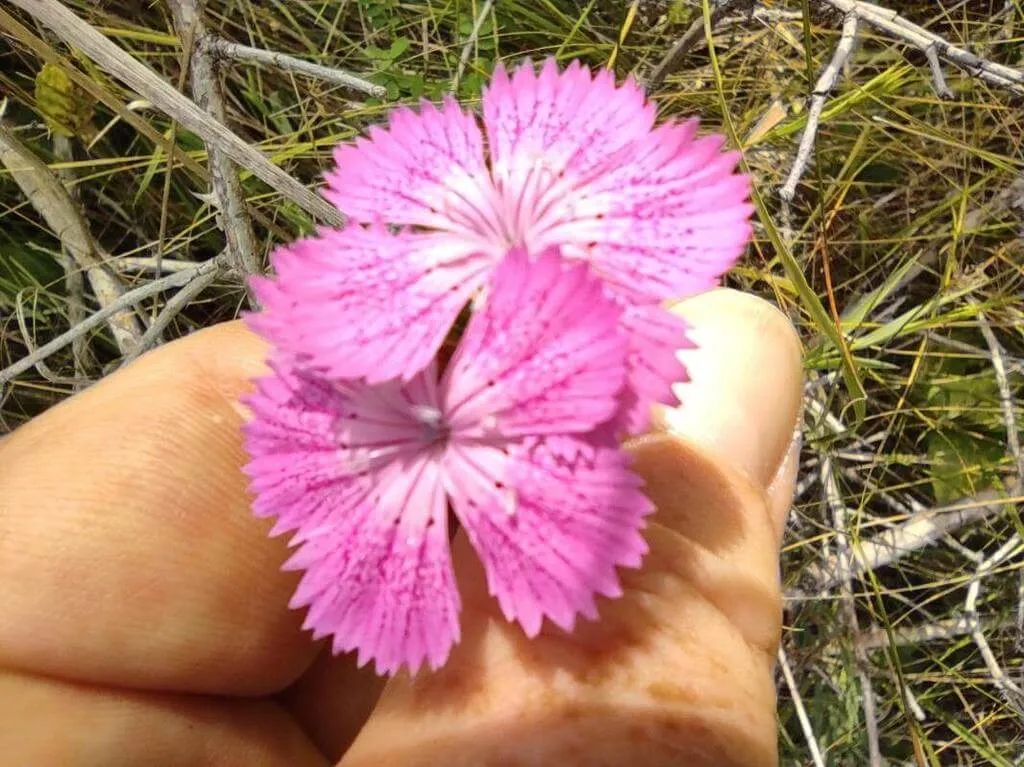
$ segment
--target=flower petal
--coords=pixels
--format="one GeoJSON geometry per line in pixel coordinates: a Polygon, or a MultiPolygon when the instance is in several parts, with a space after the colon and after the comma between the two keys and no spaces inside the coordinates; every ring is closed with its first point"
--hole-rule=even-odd
{"type": "Polygon", "coordinates": [[[528,637],[537,635],[546,616],[564,630],[571,630],[579,613],[592,620],[597,617],[595,595],[617,597],[622,593],[615,567],[638,567],[647,548],[641,532],[652,505],[640,490],[641,480],[628,469],[628,458],[614,442],[608,429],[584,437],[558,436],[523,440],[503,447],[454,445],[446,458],[446,474],[455,512],[483,563],[490,593],[496,597],[506,618],[520,623],[528,637]]]}
{"type": "Polygon", "coordinates": [[[446,498],[438,474],[438,455],[423,440],[422,425],[411,412],[414,407],[436,407],[432,368],[403,387],[396,381],[372,387],[361,383],[333,383],[317,379],[280,360],[273,363],[274,374],[258,380],[256,392],[247,399],[253,417],[245,428],[245,446],[252,458],[245,468],[255,493],[254,514],[277,519],[273,534],[295,531],[290,544],[300,546],[285,567],[306,570],[291,607],[310,606],[305,625],[318,637],[334,634],[334,652],[359,649],[361,663],[374,657],[381,672],[392,672],[407,663],[414,671],[425,661],[436,667],[443,663],[459,634],[457,618],[459,602],[449,559],[446,498]]]}
{"type": "Polygon", "coordinates": [[[278,277],[274,280],[256,278],[251,283],[265,310],[249,318],[250,325],[283,351],[301,359],[304,364],[334,378],[361,378],[373,383],[399,377],[407,379],[426,367],[438,350],[458,314],[486,276],[490,261],[482,257],[467,257],[450,248],[446,236],[388,232],[381,224],[366,228],[350,226],[343,230],[323,230],[318,237],[303,239],[272,254],[278,277]]]}
{"type": "Polygon", "coordinates": [[[276,361],[271,363],[273,374],[256,380],[256,392],[244,399],[252,414],[251,420],[243,427],[245,448],[251,459],[243,469],[249,475],[255,498],[252,511],[260,518],[276,517],[277,521],[271,534],[276,535],[312,524],[329,509],[324,503],[325,498],[333,498],[332,507],[362,497],[362,484],[343,470],[345,456],[335,435],[335,425],[344,407],[344,396],[329,384],[303,376],[286,364],[276,361]]]}
{"type": "Polygon", "coordinates": [[[632,79],[617,87],[612,73],[603,69],[594,76],[576,60],[560,74],[556,61],[549,57],[538,75],[529,61],[509,75],[499,63],[490,83],[483,93],[483,115],[494,178],[508,195],[525,189],[531,178],[539,172],[550,182],[562,177],[585,178],[608,157],[629,146],[652,128],[655,115],[654,106],[647,102],[644,92],[632,79]]]}
{"type": "Polygon", "coordinates": [[[552,249],[533,260],[519,250],[511,252],[497,268],[484,303],[473,315],[441,385],[445,413],[453,431],[464,436],[496,431],[507,437],[528,434],[587,431],[611,417],[618,407],[618,395],[625,379],[626,335],[618,328],[622,309],[604,294],[601,282],[590,274],[586,264],[567,262],[552,249]]]}
{"type": "Polygon", "coordinates": [[[390,223],[469,233],[475,232],[489,220],[490,179],[485,162],[482,137],[476,118],[448,97],[440,109],[428,102],[423,101],[418,113],[406,107],[392,111],[388,128],[371,127],[369,136],[337,147],[334,154],[335,168],[325,175],[327,185],[322,194],[355,222],[370,223],[380,218],[390,223]]]}
{"type": "Polygon", "coordinates": [[[682,318],[657,305],[627,307],[623,315],[622,325],[629,333],[628,382],[623,394],[623,428],[630,434],[636,435],[646,431],[650,423],[652,406],[656,403],[674,407],[678,402],[673,385],[689,381],[687,370],[676,354],[679,350],[693,348],[693,344],[686,334],[688,325],[682,318]]]}
{"type": "Polygon", "coordinates": [[[300,547],[285,568],[306,570],[290,607],[310,606],[303,628],[313,629],[315,638],[333,635],[332,650],[336,653],[357,650],[359,666],[374,660],[379,674],[393,674],[406,664],[414,674],[425,662],[435,669],[442,666],[460,635],[458,620],[460,601],[451,565],[447,525],[447,505],[435,455],[423,454],[407,461],[393,462],[380,471],[375,488],[363,502],[333,516],[330,522],[303,536],[300,547]]]}
{"type": "Polygon", "coordinates": [[[588,258],[618,292],[634,303],[684,298],[714,286],[721,275],[740,257],[751,236],[750,178],[735,172],[740,153],[721,151],[723,138],[719,135],[696,139],[696,120],[681,124],[665,124],[634,143],[628,151],[612,157],[584,183],[552,192],[551,203],[538,209],[539,222],[535,226],[537,247],[557,242],[567,255],[588,258]]]}

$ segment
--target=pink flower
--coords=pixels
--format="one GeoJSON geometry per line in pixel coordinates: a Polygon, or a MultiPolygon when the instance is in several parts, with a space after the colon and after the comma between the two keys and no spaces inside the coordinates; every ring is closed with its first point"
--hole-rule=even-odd
{"type": "Polygon", "coordinates": [[[673,403],[672,384],[686,378],[674,351],[686,345],[684,322],[660,308],[664,300],[681,298],[711,288],[742,252],[750,236],[749,178],[735,172],[738,153],[722,153],[722,137],[696,138],[697,122],[655,124],[655,108],[633,80],[618,86],[607,70],[594,75],[575,62],[563,72],[549,59],[538,76],[529,63],[508,76],[500,66],[483,97],[483,123],[450,99],[440,109],[424,102],[418,114],[406,108],[393,111],[388,129],[371,128],[369,137],[337,148],[325,195],[351,220],[344,232],[329,231],[274,253],[277,282],[257,281],[257,293],[268,311],[255,321],[267,336],[302,355],[307,364],[331,376],[377,382],[414,376],[431,362],[461,309],[511,248],[522,248],[532,255],[554,246],[569,258],[587,260],[623,309],[622,321],[629,334],[627,425],[633,433],[646,427],[651,402],[673,403]],[[383,223],[401,228],[392,235],[383,223]]]}
{"type": "Polygon", "coordinates": [[[545,617],[569,631],[578,615],[597,618],[596,595],[617,596],[620,592],[616,566],[638,566],[646,549],[640,530],[651,507],[607,423],[620,411],[628,342],[621,325],[622,307],[608,298],[585,264],[566,262],[552,250],[531,259],[515,248],[490,277],[487,299],[473,315],[457,349],[439,381],[435,362],[402,382],[329,381],[282,356],[249,401],[254,417],[245,430],[256,515],[277,518],[273,533],[295,532],[291,542],[299,547],[285,567],[306,570],[291,606],[309,606],[305,624],[318,637],[333,635],[334,652],[357,650],[360,665],[374,659],[380,673],[442,665],[459,637],[460,601],[449,556],[449,504],[483,563],[489,588],[507,619],[518,621],[528,636],[537,635],[545,617]]]}

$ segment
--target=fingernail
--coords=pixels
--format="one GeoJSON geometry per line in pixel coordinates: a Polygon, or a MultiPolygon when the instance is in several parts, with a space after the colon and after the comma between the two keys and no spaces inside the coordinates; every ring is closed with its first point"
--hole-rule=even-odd
{"type": "Polygon", "coordinates": [[[681,406],[663,410],[660,421],[665,429],[701,445],[767,488],[781,466],[793,440],[793,429],[800,413],[802,372],[800,343],[789,320],[772,305],[751,295],[729,290],[715,290],[681,303],[672,309],[688,320],[696,347],[678,353],[689,371],[690,381],[676,386],[681,406]]]}

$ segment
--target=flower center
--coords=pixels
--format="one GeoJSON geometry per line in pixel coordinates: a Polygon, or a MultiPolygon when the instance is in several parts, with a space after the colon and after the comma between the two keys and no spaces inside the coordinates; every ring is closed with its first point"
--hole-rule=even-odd
{"type": "Polygon", "coordinates": [[[441,445],[447,443],[451,433],[451,428],[445,420],[444,415],[439,408],[429,405],[414,405],[412,411],[415,418],[420,427],[423,441],[428,445],[441,445]]]}
{"type": "MultiPolygon", "coordinates": [[[[530,252],[544,248],[544,233],[568,214],[565,205],[570,204],[572,195],[561,168],[542,152],[531,156],[517,156],[514,163],[493,168],[487,176],[458,169],[445,180],[443,200],[437,212],[456,231],[470,235],[482,245],[482,249],[500,259],[510,248],[521,247],[530,252]]],[[[447,227],[439,221],[441,228],[447,227]]]]}
{"type": "Polygon", "coordinates": [[[522,247],[531,252],[540,246],[539,240],[548,224],[546,219],[553,202],[552,192],[557,188],[561,174],[544,155],[538,155],[527,161],[520,161],[503,173],[494,173],[493,181],[499,202],[496,212],[504,236],[506,248],[522,247]]]}

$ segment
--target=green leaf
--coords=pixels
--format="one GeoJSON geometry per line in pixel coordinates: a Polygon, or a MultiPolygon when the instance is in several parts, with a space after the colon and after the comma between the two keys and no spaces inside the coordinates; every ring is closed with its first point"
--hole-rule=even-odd
{"type": "Polygon", "coordinates": [[[388,56],[391,60],[395,60],[408,50],[412,43],[407,38],[401,37],[393,41],[388,52],[388,56]]]}
{"type": "Polygon", "coordinates": [[[283,200],[278,209],[278,213],[286,220],[290,223],[299,236],[312,236],[315,232],[315,226],[313,221],[310,216],[291,200],[283,200]]]}
{"type": "Polygon", "coordinates": [[[947,504],[984,490],[1001,488],[1002,484],[998,467],[1005,454],[1005,447],[994,440],[984,439],[957,428],[930,431],[927,440],[927,447],[933,490],[937,504],[947,504]]]}
{"type": "Polygon", "coordinates": [[[997,384],[993,375],[989,371],[969,376],[959,376],[949,379],[933,381],[926,395],[928,405],[939,410],[938,418],[946,420],[960,419],[977,424],[999,428],[999,393],[997,384]]]}
{"type": "Polygon", "coordinates": [[[477,71],[473,71],[466,74],[461,83],[459,89],[460,95],[464,98],[472,99],[479,98],[487,79],[486,75],[477,71]]]}
{"type": "Polygon", "coordinates": [[[403,91],[413,98],[417,98],[421,97],[425,89],[425,81],[422,75],[418,74],[406,75],[408,74],[395,75],[395,80],[403,91]]]}

